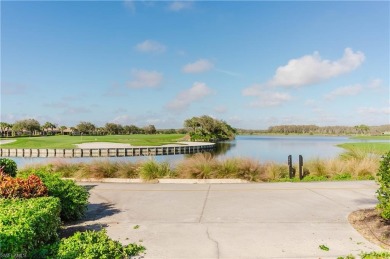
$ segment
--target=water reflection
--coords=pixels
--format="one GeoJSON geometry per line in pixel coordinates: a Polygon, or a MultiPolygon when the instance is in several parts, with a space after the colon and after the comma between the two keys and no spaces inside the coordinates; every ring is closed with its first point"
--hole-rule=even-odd
{"type": "Polygon", "coordinates": [[[216,143],[215,150],[212,152],[214,156],[217,156],[226,155],[228,152],[230,150],[236,146],[236,142],[232,141],[227,142],[225,141],[223,142],[216,143]]]}

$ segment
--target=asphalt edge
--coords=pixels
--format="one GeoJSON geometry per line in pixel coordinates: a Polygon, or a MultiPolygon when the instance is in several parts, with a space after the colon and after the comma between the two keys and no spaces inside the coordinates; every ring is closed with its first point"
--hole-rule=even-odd
{"type": "Polygon", "coordinates": [[[77,182],[89,182],[112,183],[151,183],[174,184],[225,184],[246,183],[250,183],[249,181],[240,179],[166,179],[168,178],[160,179],[154,179],[149,181],[137,178],[137,179],[110,178],[84,178],[80,179],[74,178],[62,178],[67,179],[73,180],[77,182]]]}

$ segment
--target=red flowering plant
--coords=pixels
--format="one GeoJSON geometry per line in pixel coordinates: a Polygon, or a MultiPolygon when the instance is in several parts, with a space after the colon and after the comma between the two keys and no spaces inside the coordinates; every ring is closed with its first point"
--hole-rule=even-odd
{"type": "Polygon", "coordinates": [[[32,198],[46,196],[48,195],[48,191],[46,187],[38,176],[34,175],[30,175],[27,179],[15,178],[11,177],[4,173],[1,167],[0,170],[0,198],[32,198]]]}

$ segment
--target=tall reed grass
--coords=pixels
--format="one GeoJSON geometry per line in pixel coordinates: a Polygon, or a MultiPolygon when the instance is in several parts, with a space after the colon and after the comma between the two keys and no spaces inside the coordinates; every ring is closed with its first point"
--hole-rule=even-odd
{"type": "MultiPolygon", "coordinates": [[[[90,163],[72,163],[56,162],[44,165],[37,165],[24,168],[20,171],[42,170],[59,173],[64,177],[85,178],[140,178],[146,180],[150,180],[158,178],[192,178],[199,179],[222,178],[237,178],[255,182],[283,181],[288,180],[288,169],[287,164],[280,164],[271,162],[261,163],[258,160],[246,158],[236,158],[218,159],[207,153],[199,153],[181,161],[173,168],[168,162],[158,162],[153,159],[141,162],[112,162],[108,160],[101,161],[97,160],[90,163]]],[[[330,180],[365,179],[374,179],[379,167],[379,157],[368,154],[364,155],[358,151],[353,151],[338,158],[330,159],[315,159],[304,162],[304,171],[306,175],[306,180],[330,180]]]]}
{"type": "Polygon", "coordinates": [[[144,179],[145,180],[151,180],[159,178],[165,178],[174,176],[173,172],[172,171],[168,162],[163,162],[159,163],[153,159],[151,159],[147,161],[140,164],[137,170],[140,178],[144,179]]]}

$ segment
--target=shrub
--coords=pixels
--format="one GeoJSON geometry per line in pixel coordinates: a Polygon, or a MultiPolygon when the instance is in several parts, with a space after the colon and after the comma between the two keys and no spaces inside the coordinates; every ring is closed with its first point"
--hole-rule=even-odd
{"type": "Polygon", "coordinates": [[[268,163],[266,166],[266,170],[267,178],[268,180],[273,181],[278,180],[284,178],[288,178],[289,174],[289,170],[287,165],[278,164],[272,163],[268,163]]]}
{"type": "Polygon", "coordinates": [[[60,203],[58,199],[53,197],[40,197],[42,198],[24,199],[0,199],[0,249],[1,254],[19,254],[27,255],[27,253],[41,246],[46,243],[54,242],[58,240],[58,236],[57,232],[60,226],[60,220],[59,216],[60,212],[60,203]]]}
{"type": "Polygon", "coordinates": [[[236,176],[241,179],[252,181],[257,181],[262,180],[262,181],[266,180],[266,178],[265,167],[261,165],[258,161],[251,159],[241,159],[240,164],[239,162],[238,170],[236,176]]]}
{"type": "Polygon", "coordinates": [[[113,162],[111,162],[108,160],[98,161],[98,160],[88,164],[83,164],[77,172],[76,174],[77,178],[86,178],[84,177],[91,178],[113,178],[118,168],[117,163],[113,162]]]}
{"type": "Polygon", "coordinates": [[[27,179],[15,178],[6,175],[0,170],[0,198],[29,198],[47,196],[48,192],[47,188],[43,184],[41,180],[38,176],[34,175],[30,175],[27,179]]]}
{"type": "Polygon", "coordinates": [[[379,188],[377,191],[377,197],[379,201],[378,207],[381,213],[382,218],[389,220],[390,218],[390,152],[387,153],[387,154],[383,156],[382,161],[381,159],[379,170],[377,174],[378,178],[379,188]]]}
{"type": "Polygon", "coordinates": [[[239,159],[233,158],[229,159],[227,159],[218,163],[218,168],[217,170],[218,178],[226,178],[235,177],[236,174],[238,170],[239,159]]]}
{"type": "Polygon", "coordinates": [[[305,169],[308,170],[309,174],[311,175],[323,177],[328,177],[328,173],[326,166],[326,162],[317,158],[317,159],[312,160],[307,162],[305,166],[305,169]]]}
{"type": "Polygon", "coordinates": [[[198,179],[208,179],[214,177],[216,173],[215,174],[217,162],[210,153],[198,153],[180,162],[179,163],[176,168],[176,172],[178,176],[183,178],[198,179]]]}
{"type": "Polygon", "coordinates": [[[15,177],[17,172],[17,166],[16,162],[10,159],[6,158],[0,158],[0,168],[3,168],[3,172],[7,174],[12,177],[15,177]]]}
{"type": "Polygon", "coordinates": [[[171,175],[171,171],[169,163],[165,162],[159,163],[152,159],[141,164],[139,168],[138,167],[139,175],[142,179],[149,180],[166,177],[167,176],[171,175]]]}
{"type": "MultiPolygon", "coordinates": [[[[81,219],[85,214],[87,207],[89,194],[87,190],[83,187],[78,185],[72,180],[65,180],[60,178],[59,174],[43,172],[44,171],[35,171],[33,173],[41,178],[43,182],[46,186],[48,190],[48,195],[50,196],[59,197],[61,204],[61,219],[64,221],[71,221],[81,219]]],[[[25,172],[17,174],[23,177],[27,177],[29,173],[30,172],[25,172]]]]}
{"type": "Polygon", "coordinates": [[[95,258],[131,258],[131,256],[136,256],[142,253],[146,250],[144,246],[133,243],[123,246],[120,242],[110,239],[107,235],[105,229],[100,231],[96,231],[76,232],[73,236],[63,239],[59,242],[43,247],[34,253],[34,257],[45,258],[49,258],[66,259],[70,258],[74,259],[95,258]]]}
{"type": "Polygon", "coordinates": [[[117,174],[116,176],[120,178],[137,178],[139,177],[137,169],[139,165],[137,163],[127,162],[121,161],[123,162],[118,162],[118,168],[116,174],[117,174]]]}
{"type": "Polygon", "coordinates": [[[366,253],[362,252],[360,255],[361,259],[386,259],[390,258],[390,252],[384,251],[375,251],[366,253]]]}
{"type": "Polygon", "coordinates": [[[84,163],[67,163],[60,161],[56,161],[51,164],[49,164],[51,171],[51,172],[55,172],[60,174],[63,177],[74,177],[75,174],[83,164],[84,163]]]}

